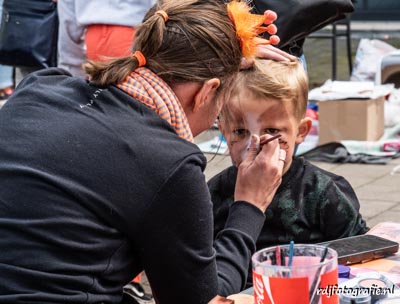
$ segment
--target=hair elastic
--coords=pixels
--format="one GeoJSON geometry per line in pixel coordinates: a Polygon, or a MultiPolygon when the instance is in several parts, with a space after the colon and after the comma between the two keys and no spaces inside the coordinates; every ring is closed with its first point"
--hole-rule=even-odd
{"type": "Polygon", "coordinates": [[[137,59],[138,63],[138,67],[142,67],[142,66],[146,65],[146,59],[142,52],[138,51],[135,51],[132,55],[132,57],[135,57],[137,59]]]}
{"type": "Polygon", "coordinates": [[[167,13],[163,10],[158,10],[154,13],[160,15],[163,17],[165,23],[166,22],[167,22],[169,18],[167,13]]]}

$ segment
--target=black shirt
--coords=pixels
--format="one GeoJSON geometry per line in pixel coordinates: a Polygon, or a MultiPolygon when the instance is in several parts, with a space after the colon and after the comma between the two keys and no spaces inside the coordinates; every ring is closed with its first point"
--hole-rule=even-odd
{"type": "MultiPolygon", "coordinates": [[[[360,204],[350,184],[342,177],[319,168],[302,158],[294,158],[291,166],[287,173],[283,176],[282,181],[270,205],[265,212],[265,222],[256,244],[257,250],[279,244],[288,244],[292,240],[296,243],[315,243],[362,234],[368,231],[366,224],[359,212],[360,204]]],[[[214,221],[214,236],[224,229],[230,206],[232,205],[237,173],[237,167],[231,166],[212,178],[208,183],[213,203],[214,221]]]]}

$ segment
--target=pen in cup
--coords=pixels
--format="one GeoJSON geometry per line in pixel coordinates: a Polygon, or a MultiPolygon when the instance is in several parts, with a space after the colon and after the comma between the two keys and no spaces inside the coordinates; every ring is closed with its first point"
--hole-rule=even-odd
{"type": "Polygon", "coordinates": [[[287,274],[289,278],[291,275],[291,267],[293,262],[294,248],[294,241],[292,241],[294,240],[290,241],[289,248],[289,258],[288,262],[289,270],[288,274],[287,274]]]}
{"type": "MultiPolygon", "coordinates": [[[[281,260],[282,258],[281,249],[279,245],[277,247],[276,245],[275,252],[275,263],[277,266],[281,266],[282,260],[281,260]]],[[[280,271],[278,271],[278,275],[279,277],[283,277],[283,273],[280,271]]]]}
{"type": "Polygon", "coordinates": [[[277,266],[281,266],[281,250],[279,245],[277,245],[275,250],[276,250],[275,256],[276,260],[276,264],[277,266]]]}
{"type": "MultiPolygon", "coordinates": [[[[319,303],[319,300],[320,296],[317,292],[317,290],[319,286],[320,280],[320,276],[324,269],[324,267],[322,264],[318,269],[316,273],[313,281],[311,286],[310,295],[310,303],[313,304],[319,303]]],[[[328,247],[325,247],[323,254],[320,259],[320,263],[322,263],[325,261],[328,251],[328,247]]]]}

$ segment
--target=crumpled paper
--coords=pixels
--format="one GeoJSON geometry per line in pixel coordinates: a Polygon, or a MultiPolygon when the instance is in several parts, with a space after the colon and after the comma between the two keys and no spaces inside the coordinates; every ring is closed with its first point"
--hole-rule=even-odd
{"type": "Polygon", "coordinates": [[[330,100],[353,99],[372,99],[388,95],[394,89],[394,84],[375,85],[374,82],[366,81],[333,81],[329,79],[320,87],[310,90],[309,95],[309,100],[314,101],[326,101],[330,100]]]}

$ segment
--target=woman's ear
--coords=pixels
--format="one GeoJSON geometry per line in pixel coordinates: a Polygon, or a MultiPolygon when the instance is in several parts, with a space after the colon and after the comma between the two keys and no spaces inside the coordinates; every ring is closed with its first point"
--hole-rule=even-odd
{"type": "Polygon", "coordinates": [[[312,126],[312,119],[308,117],[306,117],[302,119],[301,120],[298,127],[298,132],[297,134],[295,143],[298,144],[302,143],[309,132],[312,126]]]}
{"type": "Polygon", "coordinates": [[[202,107],[206,105],[211,102],[214,102],[214,96],[216,92],[220,85],[220,80],[217,78],[212,78],[203,83],[202,87],[199,89],[194,98],[193,104],[192,106],[192,110],[194,113],[196,112],[202,107]]]}

